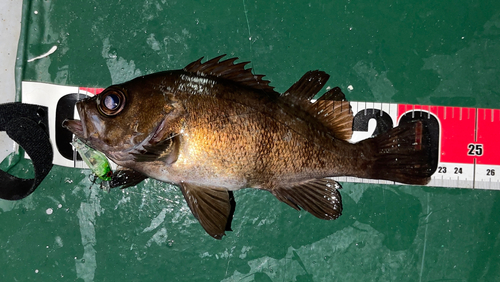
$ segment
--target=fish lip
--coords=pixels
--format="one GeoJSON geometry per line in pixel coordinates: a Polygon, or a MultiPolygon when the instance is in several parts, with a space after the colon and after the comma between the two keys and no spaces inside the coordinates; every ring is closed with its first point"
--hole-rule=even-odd
{"type": "Polygon", "coordinates": [[[62,127],[67,129],[70,131],[79,138],[82,139],[86,139],[86,134],[85,125],[79,120],[75,120],[65,119],[62,124],[62,127]]]}

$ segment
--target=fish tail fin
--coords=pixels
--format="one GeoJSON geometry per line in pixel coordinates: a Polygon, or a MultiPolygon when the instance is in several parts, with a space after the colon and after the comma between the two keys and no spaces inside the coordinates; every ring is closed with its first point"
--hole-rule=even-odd
{"type": "Polygon", "coordinates": [[[373,179],[380,179],[398,182],[407,184],[424,185],[430,181],[430,176],[436,171],[438,160],[436,151],[433,147],[433,141],[428,128],[424,125],[422,121],[413,121],[401,125],[381,134],[369,139],[359,142],[358,145],[368,147],[374,154],[372,155],[364,173],[368,174],[361,176],[373,179]]]}

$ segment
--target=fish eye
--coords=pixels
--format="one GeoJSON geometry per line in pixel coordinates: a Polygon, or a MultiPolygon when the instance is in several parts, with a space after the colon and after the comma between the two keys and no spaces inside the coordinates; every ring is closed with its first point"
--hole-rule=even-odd
{"type": "Polygon", "coordinates": [[[100,94],[97,102],[99,110],[103,115],[108,116],[114,116],[121,112],[125,106],[126,98],[125,94],[121,90],[111,89],[100,94]]]}
{"type": "Polygon", "coordinates": [[[120,99],[117,95],[113,94],[109,94],[111,95],[107,95],[104,100],[104,105],[107,109],[112,110],[116,110],[118,107],[120,103],[120,99]]]}

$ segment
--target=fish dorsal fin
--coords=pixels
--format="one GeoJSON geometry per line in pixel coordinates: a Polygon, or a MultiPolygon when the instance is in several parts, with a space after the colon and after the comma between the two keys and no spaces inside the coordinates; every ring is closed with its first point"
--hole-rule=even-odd
{"type": "Polygon", "coordinates": [[[352,128],[353,116],[350,104],[346,99],[340,88],[336,87],[328,91],[313,103],[311,100],[323,87],[330,76],[322,71],[310,71],[303,75],[302,78],[293,85],[281,96],[290,103],[299,106],[310,114],[325,126],[331,130],[333,137],[344,140],[350,139],[352,135],[352,128]]]}
{"type": "Polygon", "coordinates": [[[307,106],[307,104],[310,104],[310,100],[320,91],[328,80],[330,76],[326,73],[322,71],[316,70],[314,71],[309,71],[306,73],[294,84],[286,91],[283,93],[282,97],[286,100],[295,105],[303,106],[307,106]]]}
{"type": "Polygon", "coordinates": [[[203,63],[202,62],[203,57],[195,61],[184,67],[184,71],[198,74],[203,76],[208,75],[233,81],[242,85],[267,92],[274,93],[274,87],[270,86],[269,81],[263,79],[264,75],[254,75],[251,68],[245,69],[245,66],[250,62],[234,63],[238,58],[232,58],[221,61],[219,60],[226,55],[222,55],[203,63]]]}
{"type": "Polygon", "coordinates": [[[353,113],[349,102],[345,98],[345,96],[340,89],[340,88],[336,87],[326,92],[325,94],[313,103],[310,103],[305,109],[327,127],[332,131],[334,137],[343,140],[349,140],[352,136],[353,113]]]}
{"type": "Polygon", "coordinates": [[[272,189],[271,192],[276,198],[297,210],[303,209],[315,216],[321,219],[332,220],[338,218],[342,212],[342,203],[341,196],[338,190],[342,188],[341,185],[332,179],[325,178],[323,179],[314,179],[303,182],[290,187],[277,187],[272,189]]]}
{"type": "Polygon", "coordinates": [[[224,234],[225,236],[225,231],[231,231],[231,223],[235,207],[235,202],[232,192],[225,189],[210,187],[206,187],[185,183],[181,183],[181,189],[185,199],[192,213],[209,235],[216,239],[221,239],[224,234]]]}

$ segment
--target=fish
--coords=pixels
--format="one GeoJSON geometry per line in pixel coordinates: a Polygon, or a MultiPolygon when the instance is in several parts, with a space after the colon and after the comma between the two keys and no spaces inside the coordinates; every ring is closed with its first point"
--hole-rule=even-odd
{"type": "Polygon", "coordinates": [[[111,187],[131,187],[150,177],[179,187],[193,215],[209,235],[219,240],[230,231],[236,204],[233,192],[245,188],[265,190],[271,193],[280,201],[297,210],[304,210],[321,219],[334,220],[342,214],[341,185],[331,177],[344,176],[386,180],[415,185],[426,185],[434,172],[428,130],[421,121],[405,123],[371,138],[355,143],[348,142],[352,135],[353,113],[349,102],[339,87],[329,89],[317,99],[318,92],[324,88],[330,76],[323,71],[317,70],[307,72],[285,92],[279,93],[260,75],[255,75],[245,62],[237,63],[238,58],[223,59],[224,55],[203,62],[203,57],[181,69],[164,71],[141,76],[124,83],[109,86],[101,94],[79,101],[75,104],[81,120],[67,119],[62,124],[87,145],[103,153],[119,166],[111,178],[111,187]]]}

